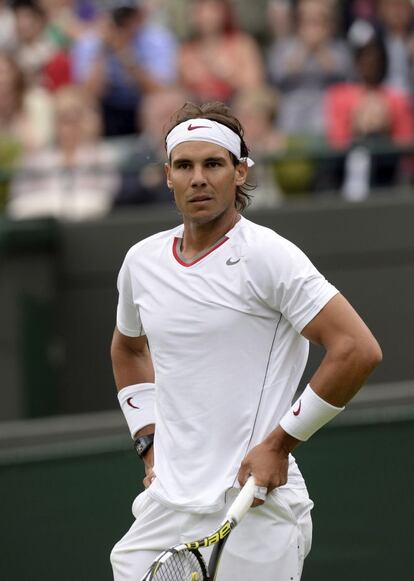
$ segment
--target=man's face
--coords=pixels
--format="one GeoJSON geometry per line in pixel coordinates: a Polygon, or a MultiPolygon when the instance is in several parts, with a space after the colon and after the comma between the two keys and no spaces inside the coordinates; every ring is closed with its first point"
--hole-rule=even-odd
{"type": "Polygon", "coordinates": [[[198,142],[184,142],[176,146],[171,153],[171,163],[166,165],[167,183],[169,188],[174,190],[175,201],[178,209],[186,220],[202,224],[210,222],[226,214],[231,215],[235,210],[236,187],[244,184],[247,176],[247,164],[243,162],[234,167],[229,151],[222,147],[206,142],[196,141],[198,142]]]}

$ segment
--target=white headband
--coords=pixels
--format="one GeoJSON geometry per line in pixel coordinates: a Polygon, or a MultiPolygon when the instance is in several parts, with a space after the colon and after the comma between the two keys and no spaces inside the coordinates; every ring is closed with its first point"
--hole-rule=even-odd
{"type": "Polygon", "coordinates": [[[185,121],[176,126],[168,135],[166,139],[167,154],[169,158],[173,148],[183,142],[194,141],[202,141],[209,142],[222,147],[228,150],[235,155],[238,160],[247,162],[248,167],[254,166],[254,161],[248,157],[241,157],[241,141],[239,136],[233,131],[225,125],[209,119],[198,118],[185,121]]]}

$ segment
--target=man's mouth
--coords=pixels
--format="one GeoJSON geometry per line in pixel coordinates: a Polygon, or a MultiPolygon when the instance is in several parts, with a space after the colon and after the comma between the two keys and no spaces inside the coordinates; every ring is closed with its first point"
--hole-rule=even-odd
{"type": "Polygon", "coordinates": [[[188,202],[191,203],[204,202],[209,201],[213,198],[209,195],[205,194],[198,194],[189,198],[188,202]]]}

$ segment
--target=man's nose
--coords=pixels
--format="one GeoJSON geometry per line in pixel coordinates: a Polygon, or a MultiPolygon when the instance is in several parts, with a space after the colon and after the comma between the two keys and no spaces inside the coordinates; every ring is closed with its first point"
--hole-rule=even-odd
{"type": "Polygon", "coordinates": [[[206,179],[205,179],[203,167],[196,164],[193,168],[191,183],[192,187],[198,187],[206,184],[206,179]]]}

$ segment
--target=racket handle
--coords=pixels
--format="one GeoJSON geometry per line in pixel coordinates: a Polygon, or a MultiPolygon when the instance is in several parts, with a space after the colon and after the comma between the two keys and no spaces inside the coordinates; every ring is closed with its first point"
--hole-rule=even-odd
{"type": "Polygon", "coordinates": [[[254,477],[250,476],[240,491],[240,492],[236,499],[231,506],[226,516],[226,520],[236,521],[235,522],[237,525],[245,515],[250,508],[254,498],[255,484],[254,477]]]}

